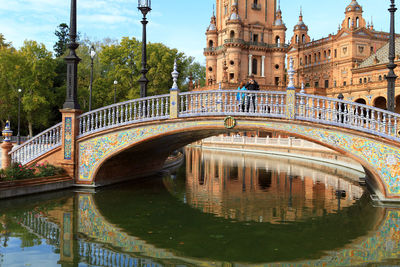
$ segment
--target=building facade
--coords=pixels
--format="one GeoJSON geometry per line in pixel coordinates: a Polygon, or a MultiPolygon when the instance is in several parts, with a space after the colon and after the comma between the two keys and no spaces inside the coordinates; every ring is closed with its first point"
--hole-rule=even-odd
{"type": "Polygon", "coordinates": [[[203,51],[206,58],[206,87],[201,89],[207,90],[219,88],[220,83],[222,88],[231,89],[236,88],[240,82],[247,80],[249,75],[254,75],[262,90],[284,88],[285,84],[285,58],[288,50],[285,41],[286,28],[282,18],[282,13],[275,0],[216,0],[216,11],[211,18],[211,22],[206,32],[207,48],[203,51]]]}
{"type": "MultiPolygon", "coordinates": [[[[295,82],[296,87],[301,87],[301,83],[305,85],[307,93],[326,95],[332,97],[336,97],[339,93],[343,93],[345,87],[350,92],[354,88],[358,86],[360,77],[365,75],[359,73],[366,70],[357,70],[364,60],[373,56],[389,41],[389,33],[376,31],[371,21],[368,25],[363,17],[363,9],[356,0],[352,0],[345,10],[345,15],[336,34],[331,34],[327,37],[314,41],[308,34],[308,26],[304,23],[302,14],[300,12],[299,22],[295,25],[288,54],[288,60],[292,57],[294,60],[294,67],[296,71],[295,82]]],[[[361,94],[368,94],[365,87],[361,94]]],[[[367,82],[372,80],[367,78],[367,82]]],[[[350,96],[347,96],[348,101],[350,96]]]]}

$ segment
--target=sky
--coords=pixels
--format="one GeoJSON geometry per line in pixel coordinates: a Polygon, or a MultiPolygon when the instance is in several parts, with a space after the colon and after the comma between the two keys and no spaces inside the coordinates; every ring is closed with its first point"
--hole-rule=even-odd
{"type": "MultiPolygon", "coordinates": [[[[206,64],[202,49],[206,46],[205,31],[210,21],[215,0],[152,0],[152,10],[148,16],[148,42],[161,42],[172,48],[176,48],[189,56],[194,56],[199,63],[206,64]]],[[[0,33],[17,48],[23,45],[24,40],[34,40],[45,44],[48,50],[52,50],[57,39],[54,33],[60,23],[69,23],[70,0],[0,0],[0,33]]],[[[137,9],[137,0],[77,0],[78,10],[78,31],[90,40],[99,41],[108,38],[119,40],[125,36],[138,38],[140,41],[142,36],[141,14],[137,9]]],[[[287,40],[291,39],[293,27],[298,21],[300,6],[303,10],[304,22],[309,26],[309,35],[316,40],[337,32],[338,26],[344,18],[344,9],[352,0],[281,0],[281,9],[283,13],[283,19],[287,28],[287,40]]],[[[368,22],[372,18],[376,30],[389,31],[389,0],[358,0],[359,4],[363,6],[364,12],[363,16],[368,22]]],[[[396,14],[397,23],[400,21],[400,16],[396,14]]],[[[396,23],[398,30],[400,24],[396,23]]]]}

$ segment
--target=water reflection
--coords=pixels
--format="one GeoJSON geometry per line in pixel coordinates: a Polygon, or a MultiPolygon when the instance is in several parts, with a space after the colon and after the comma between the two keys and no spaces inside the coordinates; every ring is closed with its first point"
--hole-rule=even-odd
{"type": "MultiPolygon", "coordinates": [[[[271,183],[254,183],[254,191],[246,179],[246,188],[234,186],[228,192],[228,186],[212,187],[219,200],[236,199],[235,205],[220,201],[222,212],[227,205],[236,211],[239,207],[243,210],[258,201],[259,197],[241,199],[242,194],[252,193],[263,195],[273,192],[280,197],[270,198],[287,216],[278,222],[273,215],[270,223],[265,221],[272,204],[258,205],[249,212],[250,220],[240,221],[193,208],[191,199],[194,191],[185,191],[191,182],[186,182],[187,170],[185,166],[174,175],[163,178],[150,178],[146,181],[106,188],[95,193],[75,192],[66,191],[0,202],[0,266],[209,266],[347,266],[364,265],[368,263],[396,264],[400,255],[400,211],[396,209],[387,209],[372,206],[367,195],[351,195],[356,199],[342,199],[340,209],[336,208],[329,212],[330,202],[334,198],[330,192],[335,189],[334,184],[322,190],[316,181],[324,176],[316,176],[310,194],[323,197],[323,204],[315,200],[304,212],[300,207],[300,203],[306,203],[305,185],[301,176],[297,177],[294,168],[285,172],[288,176],[293,175],[292,194],[292,207],[289,208],[290,184],[281,187],[274,185],[279,177],[271,178],[271,183]],[[262,209],[263,223],[253,219],[260,213],[255,209],[262,209]],[[308,216],[308,209],[314,210],[315,214],[308,216]],[[222,193],[218,196],[216,188],[222,188],[222,193]],[[293,209],[293,217],[289,216],[289,209],[293,209]],[[231,198],[223,198],[224,194],[231,198]]],[[[341,182],[339,188],[350,190],[351,186],[341,182]]],[[[207,188],[209,178],[205,177],[203,185],[207,188]]]]}
{"type": "Polygon", "coordinates": [[[252,221],[278,223],[292,222],[336,212],[341,209],[353,205],[363,194],[363,189],[356,182],[362,174],[358,172],[319,164],[299,159],[296,160],[282,157],[260,156],[238,153],[204,150],[197,148],[186,148],[186,187],[181,189],[186,194],[181,194],[184,201],[201,210],[221,217],[243,221],[252,221]],[[343,194],[336,191],[345,191],[343,194]]]}

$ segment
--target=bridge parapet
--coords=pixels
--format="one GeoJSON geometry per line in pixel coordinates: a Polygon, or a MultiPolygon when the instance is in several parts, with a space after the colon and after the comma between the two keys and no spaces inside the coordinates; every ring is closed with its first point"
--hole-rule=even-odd
{"type": "Polygon", "coordinates": [[[27,141],[23,144],[14,148],[9,154],[11,158],[12,162],[18,162],[22,164],[26,164],[35,159],[56,148],[61,146],[62,138],[62,124],[60,123],[39,134],[31,139],[27,141]]]}
{"type": "Polygon", "coordinates": [[[169,106],[170,98],[170,94],[143,98],[128,101],[109,106],[84,114],[79,117],[79,137],[80,137],[111,128],[130,124],[140,122],[167,119],[170,117],[170,110],[169,106]]]}

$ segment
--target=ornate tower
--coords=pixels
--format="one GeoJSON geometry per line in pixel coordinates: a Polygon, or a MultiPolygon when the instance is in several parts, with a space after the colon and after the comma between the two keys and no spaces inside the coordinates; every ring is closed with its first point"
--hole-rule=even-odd
{"type": "Polygon", "coordinates": [[[292,38],[291,40],[291,44],[293,44],[297,45],[307,43],[311,40],[308,34],[308,26],[304,23],[303,18],[302,10],[300,10],[299,20],[297,24],[294,26],[293,33],[294,33],[292,38]]]}
{"type": "Polygon", "coordinates": [[[348,29],[355,30],[361,28],[365,28],[366,26],[366,22],[363,18],[362,16],[363,10],[356,0],[352,0],[352,2],[346,7],[345,14],[345,18],[342,23],[342,28],[346,28],[348,29]]]}
{"type": "Polygon", "coordinates": [[[261,89],[277,90],[276,85],[284,85],[283,81],[285,76],[285,59],[287,48],[285,41],[286,28],[283,22],[280,8],[276,9],[276,1],[244,0],[216,0],[216,16],[212,16],[211,23],[206,32],[207,46],[204,51],[206,58],[206,67],[207,71],[206,76],[208,86],[206,89],[217,89],[220,82],[223,88],[231,89],[236,88],[241,81],[246,81],[249,75],[254,75],[256,80],[260,85],[261,89]]]}

